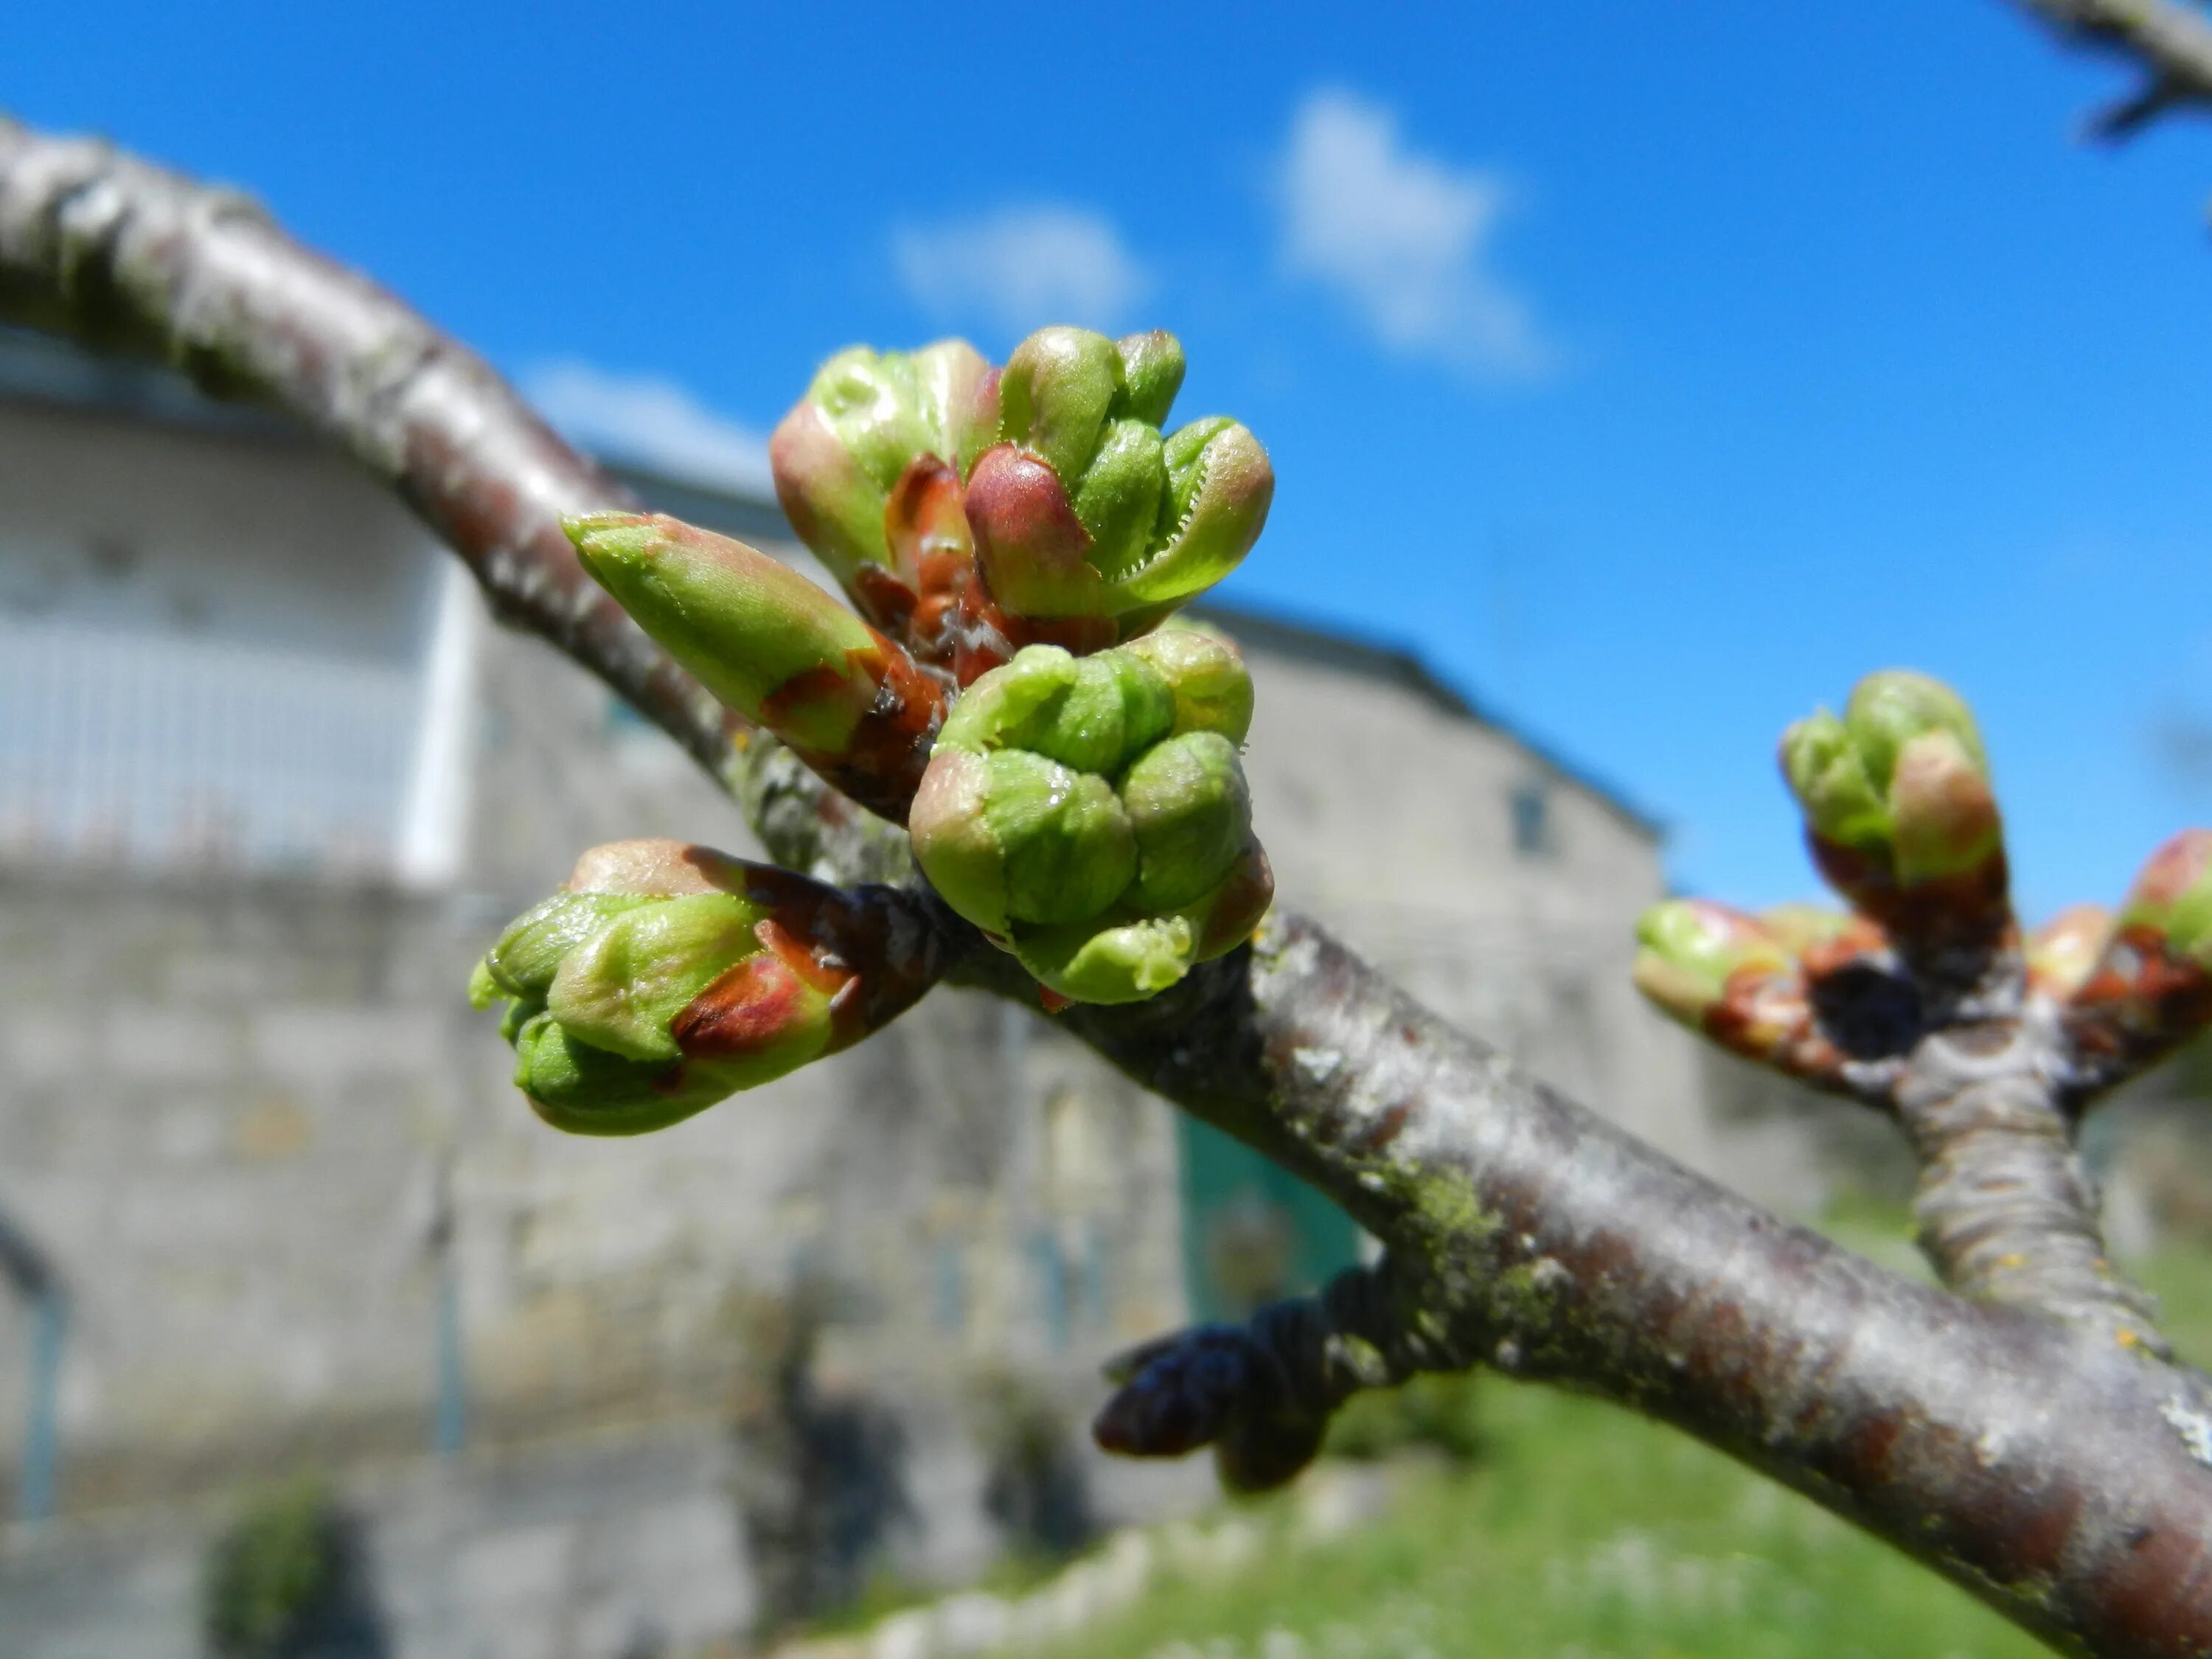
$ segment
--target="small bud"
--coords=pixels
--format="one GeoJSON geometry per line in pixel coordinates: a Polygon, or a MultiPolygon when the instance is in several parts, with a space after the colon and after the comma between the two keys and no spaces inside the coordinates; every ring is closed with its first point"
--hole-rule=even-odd
{"type": "Polygon", "coordinates": [[[1097,453],[1106,423],[1124,386],[1124,368],[1115,343],[1100,334],[1074,327],[1048,326],[1031,334],[1017,347],[1003,370],[1000,383],[1000,434],[1033,453],[1065,480],[1079,479],[1097,453]]]}
{"type": "Polygon", "coordinates": [[[1866,676],[1855,689],[1846,708],[1844,720],[1877,787],[1887,787],[1901,761],[1905,746],[1926,733],[1942,731],[1958,740],[1974,767],[1986,772],[1987,763],[1978,730],[1966,703],[1950,688],[1929,676],[1906,670],[1889,670],[1866,676]]]}
{"type": "Polygon", "coordinates": [[[1235,745],[1215,732],[1192,732],[1158,742],[1128,767],[1119,791],[1134,835],[1138,863],[1135,898],[1150,909],[1170,909],[1194,902],[1216,884],[1249,837],[1251,811],[1249,795],[1235,745]]]}
{"type": "Polygon", "coordinates": [[[1039,982],[1067,1000],[1109,1005],[1145,1000],[1177,983],[1193,965],[1227,954],[1252,936],[1273,901],[1272,870],[1256,841],[1248,841],[1227,874],[1195,899],[1176,911],[1124,920],[1015,930],[1010,944],[1018,958],[1039,982]]]}
{"type": "Polygon", "coordinates": [[[2193,959],[2212,969],[2212,830],[2190,830],[2175,836],[2157,850],[2139,872],[2114,921],[2118,933],[2154,936],[2170,955],[2193,959]]]}
{"type": "Polygon", "coordinates": [[[753,930],[763,915],[760,908],[728,892],[715,892],[651,901],[611,920],[565,954],[546,996],[546,1010],[573,1037],[634,1060],[672,1060],[681,1056],[671,1024],[712,982],[761,947],[753,930]]]}
{"type": "Polygon", "coordinates": [[[1002,443],[977,459],[966,500],[977,560],[996,603],[1012,616],[1029,618],[1107,617],[1152,619],[1215,583],[1241,560],[1260,532],[1272,495],[1273,473],[1264,451],[1244,428],[1221,416],[1191,423],[1166,436],[1159,430],[1183,374],[1181,345],[1164,331],[1115,343],[1087,331],[1050,327],[1027,338],[1011,357],[1000,382],[1002,443]]]}
{"type": "MultiPolygon", "coordinates": [[[[1844,1057],[1820,1029],[1810,997],[1807,973],[1796,955],[1763,921],[1708,900],[1668,900],[1647,910],[1638,922],[1634,983],[1662,1012],[1727,1048],[1826,1089],[1848,1091],[1844,1057]]],[[[1864,936],[1847,926],[1831,933],[1794,908],[1784,916],[1784,926],[1802,927],[1814,952],[1844,951],[1848,942],[1864,936]]]]}
{"type": "Polygon", "coordinates": [[[1682,1024],[1701,1030],[1709,1014],[1726,1002],[1731,983],[1794,971],[1793,957],[1758,921],[1730,908],[1705,900],[1678,898],[1647,908],[1636,927],[1638,950],[1633,970],[1636,987],[1661,1010],[1682,1024]]]}
{"type": "Polygon", "coordinates": [[[935,975],[934,963],[900,960],[886,950],[887,933],[861,901],[785,872],[672,841],[615,842],[586,854],[564,890],[508,927],[471,978],[471,999],[480,1007],[509,998],[503,1031],[517,1051],[516,1082],[550,1124],[577,1133],[628,1135],[663,1127],[855,1041],[909,1006],[935,975]]]}
{"type": "Polygon", "coordinates": [[[1891,825],[1886,803],[1866,773],[1862,757],[1851,741],[1844,724],[1824,709],[1788,727],[1782,740],[1781,757],[1785,777],[1813,832],[1830,842],[1853,848],[1879,848],[1887,841],[1891,825]]]}
{"type": "Polygon", "coordinates": [[[2088,979],[2113,933],[2113,918],[2104,906],[2084,902],[2064,908],[2028,934],[2022,946],[2026,967],[2032,986],[2040,993],[2063,1002],[2088,979]]]}
{"type": "Polygon", "coordinates": [[[1939,681],[1905,670],[1871,674],[1855,689],[1842,720],[1823,711],[1788,728],[1782,743],[1782,769],[1805,817],[1813,851],[1826,877],[1857,905],[1904,938],[1913,936],[1932,920],[1929,904],[1951,908],[1978,927],[2002,914],[2005,874],[2001,823],[1981,739],[1964,702],[1939,681]]]}
{"type": "Polygon", "coordinates": [[[1121,364],[1125,408],[1129,416],[1157,427],[1164,427],[1185,376],[1186,362],[1182,347],[1175,335],[1163,329],[1125,337],[1115,343],[1121,364]]]}
{"type": "Polygon", "coordinates": [[[770,458],[780,501],[798,535],[849,589],[864,565],[891,566],[885,521],[887,506],[902,474],[921,457],[934,456],[963,477],[997,432],[996,382],[985,360],[963,341],[948,340],[907,355],[854,347],[830,358],[770,439],[770,458]]]}
{"type": "Polygon", "coordinates": [[[587,570],[669,653],[726,705],[772,732],[864,805],[902,821],[941,714],[944,696],[902,651],[799,573],[742,544],[662,515],[605,513],[565,520],[563,525],[587,570]]]}
{"type": "Polygon", "coordinates": [[[1997,807],[1984,766],[1976,753],[1951,732],[1936,730],[1910,738],[1899,750],[1890,787],[1894,875],[1900,885],[1911,885],[1973,872],[2002,851],[2002,832],[1997,807]]]}
{"type": "Polygon", "coordinates": [[[2092,969],[2064,994],[2063,1016],[2086,1087],[2110,1087],[2151,1065],[2212,1024],[2212,830],[2190,830],[2170,839],[2146,862],[2118,912],[2092,969]]]}
{"type": "Polygon", "coordinates": [[[1154,668],[1167,683],[1174,697],[1174,730],[1217,732],[1233,744],[1242,744],[1248,734],[1254,709],[1254,690],[1249,674],[1235,644],[1221,634],[1194,624],[1176,621],[1128,642],[1122,650],[1154,668]]]}
{"type": "Polygon", "coordinates": [[[927,773],[910,820],[917,858],[949,903],[988,932],[1005,936],[1017,922],[1050,924],[1085,919],[1098,915],[1126,890],[1137,870],[1137,850],[1127,813],[1109,781],[1097,775],[1077,772],[1030,750],[1006,749],[980,754],[945,748],[927,773]]]}
{"type": "Polygon", "coordinates": [[[1079,658],[1057,647],[1027,647],[1006,665],[980,678],[959,696],[939,733],[939,746],[981,754],[1007,748],[1030,750],[1080,771],[1117,773],[1131,757],[1167,736],[1176,726],[1177,709],[1172,687],[1150,662],[1129,650],[1117,649],[1079,658]]]}
{"type": "Polygon", "coordinates": [[[917,862],[951,908],[1012,951],[1049,991],[1077,1001],[1124,1002],[1151,996],[1250,935],[1272,896],[1272,879],[1251,834],[1249,799],[1234,743],[1214,726],[1238,711],[1233,652],[1212,641],[1202,647],[1146,653],[1119,647],[1079,659],[1054,646],[1030,646],[968,688],[948,716],[908,820],[917,862]],[[1154,659],[1165,660],[1188,694],[1183,697],[1154,659]]]}

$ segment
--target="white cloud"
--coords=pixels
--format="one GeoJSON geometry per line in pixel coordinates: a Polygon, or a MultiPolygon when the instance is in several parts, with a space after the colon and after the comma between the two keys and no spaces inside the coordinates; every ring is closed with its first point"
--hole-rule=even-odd
{"type": "Polygon", "coordinates": [[[525,392],[543,415],[573,441],[602,455],[695,482],[751,492],[764,492],[772,488],[765,438],[755,428],[717,413],[678,381],[662,375],[617,374],[578,360],[557,360],[538,365],[523,376],[525,392]]]}
{"type": "Polygon", "coordinates": [[[1491,241],[1512,194],[1504,177],[1492,169],[1457,164],[1407,148],[1392,111],[1346,91],[1322,89],[1310,95],[1296,112],[1276,177],[1285,268],[1332,289],[1350,303],[1384,345],[1401,355],[1433,356],[1485,379],[1539,379],[1555,367],[1557,354],[1525,301],[1490,269],[1491,241]]]}
{"type": "Polygon", "coordinates": [[[896,230],[890,245],[894,267],[910,296],[924,311],[941,319],[978,318],[1019,335],[1050,323],[1070,323],[1110,329],[1151,287],[1151,276],[1125,245],[1112,222],[1094,212],[1065,206],[1041,205],[1010,208],[975,218],[896,230]]]}

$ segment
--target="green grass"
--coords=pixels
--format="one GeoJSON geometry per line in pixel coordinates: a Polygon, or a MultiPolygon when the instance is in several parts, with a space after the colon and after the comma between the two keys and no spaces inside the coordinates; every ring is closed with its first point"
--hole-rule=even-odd
{"type": "MultiPolygon", "coordinates": [[[[1271,1540],[1249,1566],[1209,1580],[1168,1572],[1136,1607],[1036,1659],[1941,1659],[1943,1655],[2000,1659],[2047,1651],[1958,1589],[1811,1504],[1680,1434],[1610,1407],[1485,1375],[1472,1393],[1482,1456],[1471,1468],[1416,1474],[1384,1520],[1322,1544],[1297,1541],[1285,1499],[1254,1507],[1271,1540]]],[[[2168,1328],[2186,1354],[2212,1357],[2212,1258],[2199,1249],[2143,1264],[2139,1276],[2166,1296],[2168,1328]]],[[[1836,1231],[1902,1266],[1902,1218],[1852,1215],[1836,1231]]]]}

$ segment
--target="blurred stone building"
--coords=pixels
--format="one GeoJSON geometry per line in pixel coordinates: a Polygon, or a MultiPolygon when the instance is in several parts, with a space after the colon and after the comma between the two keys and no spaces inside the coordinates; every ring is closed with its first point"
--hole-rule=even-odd
{"type": "MultiPolygon", "coordinates": [[[[1029,1012],[948,991],[860,1048],[653,1137],[573,1140],[544,1127],[512,1093],[507,1048],[460,995],[471,959],[596,841],[665,833],[746,850],[743,825],[680,753],[544,646],[489,626],[471,585],[393,500],[273,419],[206,404],[172,379],[0,335],[0,1449],[15,1515],[0,1545],[0,1652],[23,1656],[187,1655],[204,1542],[252,1483],[306,1467],[332,1474],[362,1521],[389,1654],[611,1656],[737,1631],[758,1610],[761,1540],[732,1420],[761,1407],[763,1329],[801,1308],[819,1322],[807,1396],[875,1422],[881,1528],[858,1540],[923,1580],[969,1571],[996,1547],[990,1433],[1009,1380],[1080,1407],[1107,1352],[1182,1322],[1312,1279],[1357,1251],[1351,1225],[1319,1198],[1135,1091],[1029,1012]]],[[[1656,825],[1470,705],[1408,657],[1312,629],[1222,611],[1261,688],[1249,762],[1257,812],[1285,895],[1326,919],[1419,994],[1680,1158],[1789,1202],[1806,1196],[1796,1141],[1748,1141],[1701,1110],[1692,1045],[1644,1011],[1628,985],[1632,918],[1663,888],[1656,825]]],[[[653,504],[803,560],[763,491],[635,474],[653,504]]],[[[1194,1501],[1206,1470],[1087,1466],[1085,1503],[1103,1521],[1194,1501]]]]}

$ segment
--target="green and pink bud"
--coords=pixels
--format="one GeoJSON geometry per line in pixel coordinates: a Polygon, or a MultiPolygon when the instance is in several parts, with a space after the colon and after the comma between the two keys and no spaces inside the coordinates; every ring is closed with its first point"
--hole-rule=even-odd
{"type": "Polygon", "coordinates": [[[472,974],[469,994],[478,1008],[507,1004],[502,1029],[517,1052],[515,1082],[549,1124],[574,1133],[628,1135],[665,1127],[858,1040],[908,1006],[935,977],[934,960],[904,952],[902,935],[872,902],[787,872],[671,840],[615,842],[587,852],[562,890],[511,924],[472,974]]]}
{"type": "Polygon", "coordinates": [[[944,691],[905,653],[809,580],[750,546],[665,516],[605,512],[562,521],[586,568],[664,649],[726,706],[769,731],[848,793],[886,817],[902,822],[945,705],[944,691]]]}
{"type": "Polygon", "coordinates": [[[999,433],[997,377],[986,361],[964,341],[949,339],[908,354],[853,347],[830,358],[770,439],[770,459],[780,502],[798,535],[856,598],[866,567],[895,571],[897,564],[885,521],[903,477],[927,459],[943,464],[960,482],[999,433]]]}
{"type": "Polygon", "coordinates": [[[1272,898],[1272,878],[1251,830],[1250,801],[1237,748],[1250,717],[1249,684],[1233,647],[1213,635],[1191,635],[1184,643],[1110,648],[1080,659],[1052,646],[1030,646],[963,692],[946,720],[908,821],[917,861],[948,905],[1015,953],[1048,990],[1069,1000],[1107,1004],[1142,1000],[1178,981],[1195,963],[1224,953],[1250,936],[1272,898]]]}
{"type": "Polygon", "coordinates": [[[1183,375],[1181,344],[1163,331],[1115,341],[1085,330],[1055,326],[1037,331],[1018,347],[1000,379],[1000,442],[977,459],[966,488],[976,561],[994,601],[1009,616],[1027,619],[1115,618],[1127,638],[1219,580],[1243,558],[1263,526],[1274,483],[1267,454],[1246,428],[1224,417],[1209,417],[1164,434],[1161,429],[1183,375]]]}
{"type": "Polygon", "coordinates": [[[2190,830],[2173,836],[2148,860],[2117,912],[2092,970],[2070,991],[2063,1006],[2066,1027],[2087,1078],[2106,1087],[2148,1066],[2212,1024],[2212,830],[2190,830]]]}
{"type": "Polygon", "coordinates": [[[1789,727],[1780,745],[1783,771],[1806,819],[1809,845],[1824,875],[1857,907],[1895,930],[1908,932],[1929,904],[1972,912],[1983,919],[2002,909],[2006,883],[2001,823],[1979,734],[1966,703],[1940,681],[1903,670],[1871,674],[1856,688],[1841,720],[1824,710],[1789,727]]]}
{"type": "Polygon", "coordinates": [[[2155,940],[2166,953],[2212,969],[2212,831],[2190,829],[2174,836],[2156,851],[2139,872],[2114,920],[2118,934],[2155,940]]]}
{"type": "MultiPolygon", "coordinates": [[[[1843,1088],[1844,1057],[1820,1032],[1810,999],[1807,972],[1796,950],[1762,920],[1710,900],[1675,898],[1648,908],[1638,923],[1634,983],[1659,1012],[1729,1050],[1825,1087],[1843,1088]]],[[[1794,908],[1784,916],[1784,927],[1801,936],[1809,950],[1830,951],[1855,939],[1849,926],[1830,929],[1794,908]]]]}

